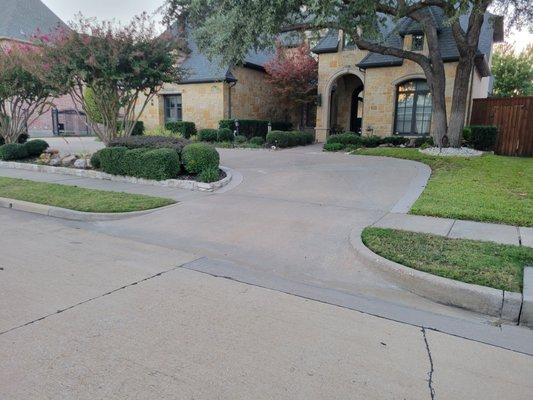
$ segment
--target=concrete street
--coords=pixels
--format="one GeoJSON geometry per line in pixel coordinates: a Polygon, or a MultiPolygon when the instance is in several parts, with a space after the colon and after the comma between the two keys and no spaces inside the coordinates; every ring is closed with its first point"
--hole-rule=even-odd
{"type": "Polygon", "coordinates": [[[503,324],[486,317],[435,303],[407,292],[368,267],[349,244],[350,234],[378,221],[402,198],[417,173],[416,164],[408,161],[321,153],[318,146],[279,151],[222,150],[222,164],[242,174],[242,182],[212,194],[176,191],[168,195],[181,201],[175,206],[139,217],[110,222],[88,223],[71,222],[9,210],[0,210],[0,399],[281,399],[529,399],[533,390],[533,331],[503,324]]]}

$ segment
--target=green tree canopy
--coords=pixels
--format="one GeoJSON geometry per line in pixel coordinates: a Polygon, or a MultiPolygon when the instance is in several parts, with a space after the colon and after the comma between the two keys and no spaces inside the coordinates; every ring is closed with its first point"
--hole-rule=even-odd
{"type": "Polygon", "coordinates": [[[505,44],[497,48],[493,55],[492,70],[495,81],[493,91],[493,95],[497,97],[533,96],[533,46],[530,45],[520,53],[515,52],[511,45],[505,44]]]}

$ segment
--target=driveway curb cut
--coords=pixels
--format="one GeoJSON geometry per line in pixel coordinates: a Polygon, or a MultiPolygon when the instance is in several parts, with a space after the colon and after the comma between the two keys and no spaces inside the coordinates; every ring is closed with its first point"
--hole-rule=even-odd
{"type": "Polygon", "coordinates": [[[0,167],[56,174],[88,178],[147,185],[169,187],[197,191],[212,192],[227,185],[232,179],[232,174],[231,169],[221,166],[219,168],[226,173],[226,177],[216,182],[210,183],[206,183],[189,180],[172,179],[160,181],[131,177],[113,175],[98,171],[92,170],[88,170],[35,164],[6,161],[0,161],[0,167]]]}
{"type": "Polygon", "coordinates": [[[361,236],[362,230],[356,229],[350,233],[350,242],[355,251],[363,257],[374,267],[401,287],[423,297],[442,304],[453,306],[499,318],[506,321],[517,323],[519,319],[522,305],[522,294],[495,289],[478,285],[465,283],[419,271],[381,257],[364,245],[361,236]]]}
{"type": "Polygon", "coordinates": [[[0,197],[0,207],[20,211],[43,215],[63,219],[77,221],[87,222],[108,221],[129,218],[144,215],[171,207],[175,206],[177,203],[162,207],[146,210],[129,212],[115,213],[100,213],[84,212],[46,205],[18,200],[0,197]]]}

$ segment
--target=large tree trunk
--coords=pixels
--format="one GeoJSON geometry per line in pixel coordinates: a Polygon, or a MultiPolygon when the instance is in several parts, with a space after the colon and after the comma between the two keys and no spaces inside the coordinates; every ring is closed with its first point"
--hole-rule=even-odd
{"type": "Polygon", "coordinates": [[[466,57],[462,57],[457,66],[455,78],[449,127],[448,132],[448,136],[451,147],[461,147],[462,141],[463,130],[465,122],[468,102],[470,99],[469,93],[470,85],[470,79],[473,68],[473,58],[466,57]]]}

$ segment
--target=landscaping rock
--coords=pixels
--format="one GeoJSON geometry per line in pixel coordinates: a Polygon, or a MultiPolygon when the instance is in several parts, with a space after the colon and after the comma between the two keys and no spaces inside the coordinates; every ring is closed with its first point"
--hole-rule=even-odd
{"type": "Polygon", "coordinates": [[[61,165],[66,166],[71,166],[76,160],[77,159],[75,155],[67,155],[61,159],[61,165]]]}
{"type": "Polygon", "coordinates": [[[470,157],[479,156],[483,154],[483,152],[469,148],[465,147],[457,148],[447,148],[431,147],[429,148],[418,150],[423,153],[435,156],[453,156],[470,157]]]}
{"type": "Polygon", "coordinates": [[[51,166],[60,166],[61,164],[61,159],[59,157],[55,157],[55,158],[50,159],[49,164],[51,166]]]}
{"type": "Polygon", "coordinates": [[[74,168],[83,169],[87,169],[89,166],[88,160],[86,159],[76,159],[73,164],[74,168]]]}

